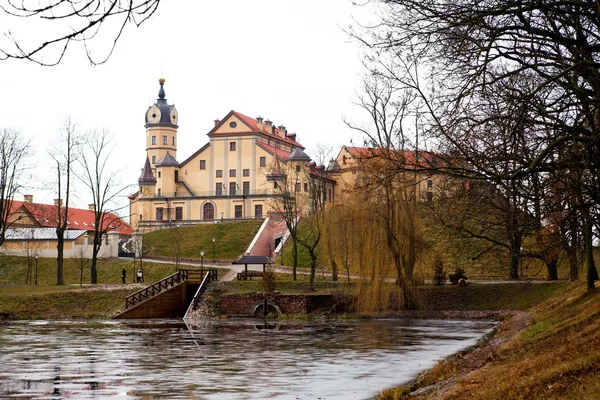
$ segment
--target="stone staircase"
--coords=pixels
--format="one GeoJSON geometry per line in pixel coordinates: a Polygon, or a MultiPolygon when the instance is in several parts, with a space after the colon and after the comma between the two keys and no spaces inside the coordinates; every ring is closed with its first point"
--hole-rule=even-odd
{"type": "Polygon", "coordinates": [[[283,236],[287,231],[287,227],[283,218],[280,214],[273,213],[268,219],[264,228],[257,233],[258,237],[253,241],[253,245],[249,250],[248,255],[253,256],[267,256],[272,257],[275,247],[275,239],[283,236]]]}

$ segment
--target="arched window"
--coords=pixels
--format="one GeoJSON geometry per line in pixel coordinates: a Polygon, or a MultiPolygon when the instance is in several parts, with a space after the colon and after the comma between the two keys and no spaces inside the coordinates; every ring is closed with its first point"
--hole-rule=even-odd
{"type": "Polygon", "coordinates": [[[214,205],[211,203],[205,203],[203,207],[203,219],[206,220],[211,220],[215,219],[215,214],[214,205]]]}

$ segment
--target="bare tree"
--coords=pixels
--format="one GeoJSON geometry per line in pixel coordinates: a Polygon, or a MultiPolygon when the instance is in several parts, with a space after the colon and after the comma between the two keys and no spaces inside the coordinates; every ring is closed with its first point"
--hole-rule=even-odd
{"type": "MultiPolygon", "coordinates": [[[[292,241],[292,277],[294,281],[297,280],[298,254],[298,245],[297,236],[300,205],[297,198],[292,193],[291,181],[294,175],[288,175],[288,172],[295,174],[295,171],[285,165],[282,167],[279,161],[277,149],[274,154],[272,164],[266,175],[268,182],[272,182],[273,186],[273,192],[276,196],[272,200],[273,208],[279,210],[280,214],[284,221],[292,241]]],[[[282,247],[282,255],[283,253],[283,245],[282,247]]]]}
{"type": "Polygon", "coordinates": [[[8,42],[0,44],[0,60],[12,59],[26,59],[45,66],[57,65],[61,62],[69,46],[82,41],[88,59],[92,65],[102,64],[108,60],[115,48],[128,23],[138,27],[156,12],[161,0],[133,0],[129,1],[113,0],[91,0],[87,1],[67,0],[23,0],[21,1],[7,1],[0,5],[3,23],[2,32],[8,42]],[[40,33],[31,43],[12,33],[15,27],[23,26],[25,21],[30,24],[27,34],[31,36],[33,32],[40,33]],[[98,58],[92,51],[92,45],[97,41],[110,43],[107,54],[98,58]]]}
{"type": "Polygon", "coordinates": [[[27,272],[26,283],[32,284],[33,280],[33,267],[36,259],[39,255],[40,246],[38,241],[35,240],[34,228],[23,228],[24,232],[26,236],[25,243],[25,251],[27,262],[28,270],[27,272]]]}
{"type": "Polygon", "coordinates": [[[83,274],[86,267],[88,263],[88,261],[86,249],[84,246],[78,246],[74,251],[72,257],[73,258],[77,266],[78,264],[80,275],[80,287],[82,287],[83,283],[83,274]]]}
{"type": "MultiPolygon", "coordinates": [[[[598,275],[592,255],[593,235],[593,221],[597,219],[600,200],[600,143],[597,139],[600,134],[600,69],[600,28],[597,2],[560,0],[539,2],[459,0],[455,1],[433,0],[425,4],[418,0],[393,0],[379,3],[381,21],[354,33],[355,37],[367,45],[366,61],[372,73],[384,75],[396,85],[413,89],[423,101],[428,115],[427,124],[432,137],[465,161],[461,174],[470,178],[504,182],[515,181],[519,193],[527,192],[536,174],[560,170],[566,172],[577,170],[581,179],[572,179],[566,196],[573,211],[571,216],[581,220],[583,241],[575,240],[571,243],[584,243],[588,273],[587,285],[591,290],[598,275]],[[522,159],[513,158],[502,170],[493,170],[480,161],[483,147],[494,151],[496,143],[487,134],[495,117],[489,114],[487,106],[494,103],[494,96],[496,103],[512,105],[512,110],[517,110],[512,138],[524,150],[522,159]],[[420,67],[417,73],[406,73],[416,65],[420,67]],[[575,156],[567,156],[570,150],[579,148],[575,156]],[[504,95],[498,97],[499,88],[504,95]]],[[[528,209],[520,212],[528,212],[537,205],[528,203],[528,209]]]]}
{"type": "Polygon", "coordinates": [[[28,177],[28,171],[31,167],[27,164],[28,159],[31,155],[30,142],[23,139],[18,131],[11,129],[4,128],[0,130],[0,247],[5,240],[6,230],[16,221],[13,217],[13,202],[15,194],[24,187],[28,177]]]}
{"type": "Polygon", "coordinates": [[[61,131],[60,146],[65,146],[56,149],[51,154],[56,170],[56,191],[57,195],[56,204],[56,210],[57,258],[57,285],[63,285],[64,245],[64,241],[65,233],[68,228],[69,203],[72,189],[72,175],[77,152],[77,148],[79,145],[79,138],[77,130],[77,124],[68,116],[64,122],[61,131]]]}
{"type": "Polygon", "coordinates": [[[94,213],[94,232],[91,265],[91,284],[97,284],[97,258],[102,245],[102,239],[110,231],[122,224],[121,220],[113,213],[114,209],[109,210],[110,205],[114,205],[116,199],[127,187],[120,186],[118,171],[112,170],[111,157],[114,145],[107,131],[103,130],[89,132],[83,140],[78,150],[77,162],[82,169],[77,175],[86,187],[93,199],[94,213]]]}
{"type": "Polygon", "coordinates": [[[314,283],[318,253],[318,246],[322,237],[323,220],[324,216],[323,211],[326,200],[326,186],[327,178],[323,167],[314,165],[306,154],[297,148],[286,160],[282,167],[276,160],[275,165],[266,177],[274,183],[274,207],[281,210],[284,219],[293,241],[292,253],[294,261],[293,271],[295,276],[297,264],[297,256],[298,244],[305,248],[311,256],[310,289],[314,291],[314,283]]]}

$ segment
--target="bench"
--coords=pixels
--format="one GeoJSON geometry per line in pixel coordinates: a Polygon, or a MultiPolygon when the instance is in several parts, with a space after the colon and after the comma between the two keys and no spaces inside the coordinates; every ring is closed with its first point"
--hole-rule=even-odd
{"type": "Polygon", "coordinates": [[[244,272],[237,273],[237,280],[245,280],[252,279],[252,277],[259,277],[264,278],[263,272],[254,271],[246,273],[244,272]]]}

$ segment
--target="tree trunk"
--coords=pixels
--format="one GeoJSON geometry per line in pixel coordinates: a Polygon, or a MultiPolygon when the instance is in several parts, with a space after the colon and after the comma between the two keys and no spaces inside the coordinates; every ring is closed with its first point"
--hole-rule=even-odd
{"type": "Polygon", "coordinates": [[[56,236],[58,236],[57,245],[57,285],[62,285],[64,284],[63,279],[63,265],[64,243],[64,239],[63,234],[60,234],[56,236]]]}
{"type": "Polygon", "coordinates": [[[593,256],[593,223],[589,215],[586,215],[585,220],[584,244],[585,250],[585,261],[587,269],[587,285],[588,289],[594,289],[594,281],[598,279],[598,272],[597,272],[593,256]]]}
{"type": "Polygon", "coordinates": [[[545,261],[547,267],[548,275],[548,280],[558,280],[558,272],[557,268],[558,264],[558,259],[553,257],[554,258],[545,261]]]}
{"type": "Polygon", "coordinates": [[[514,248],[512,249],[511,250],[511,254],[510,275],[510,279],[518,280],[519,278],[520,253],[514,248]]]}
{"type": "Polygon", "coordinates": [[[310,277],[309,290],[314,292],[315,288],[315,284],[314,286],[315,278],[317,259],[317,257],[314,251],[309,251],[311,258],[311,264],[310,277]]]}
{"type": "Polygon", "coordinates": [[[578,264],[576,248],[574,247],[573,247],[568,250],[568,256],[570,268],[570,281],[574,281],[579,279],[579,266],[578,264]]]}
{"type": "Polygon", "coordinates": [[[338,281],[338,267],[334,257],[331,257],[332,278],[333,281],[338,281]]]}
{"type": "Polygon", "coordinates": [[[295,237],[293,237],[293,246],[292,250],[293,264],[293,280],[296,281],[297,279],[297,264],[298,252],[298,248],[297,241],[295,237]]]}
{"type": "MultiPolygon", "coordinates": [[[[97,230],[94,232],[93,249],[91,265],[91,284],[98,284],[97,273],[97,261],[98,255],[102,245],[102,233],[97,230]]],[[[101,226],[102,222],[98,219],[96,219],[96,227],[101,226]]]]}

